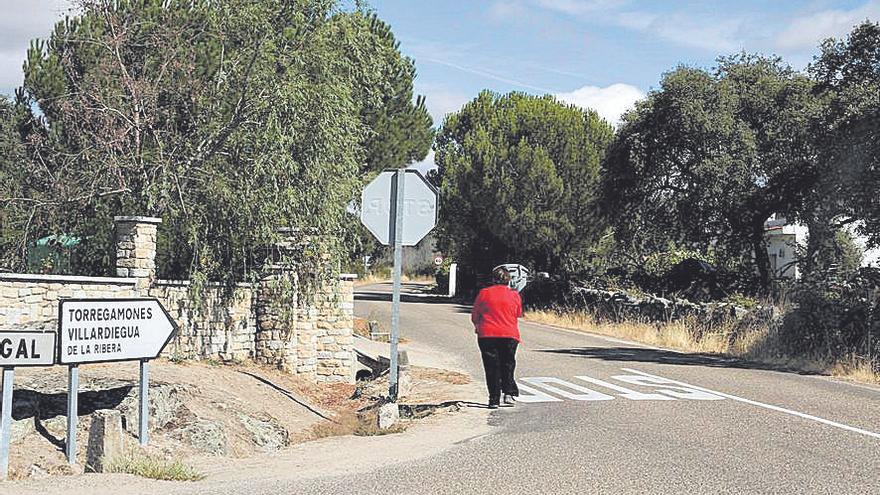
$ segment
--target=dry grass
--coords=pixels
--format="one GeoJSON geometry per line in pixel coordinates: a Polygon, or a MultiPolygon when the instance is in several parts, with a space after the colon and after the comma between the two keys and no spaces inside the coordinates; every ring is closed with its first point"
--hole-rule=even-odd
{"type": "Polygon", "coordinates": [[[875,368],[869,360],[854,356],[851,358],[834,363],[831,368],[832,375],[863,383],[880,384],[880,374],[874,371],[875,368]]]}
{"type": "Polygon", "coordinates": [[[403,432],[407,429],[405,423],[398,423],[386,429],[380,429],[378,426],[377,414],[374,410],[363,413],[358,413],[354,411],[345,411],[338,414],[331,420],[322,422],[312,427],[310,434],[311,439],[317,439],[338,436],[352,435],[361,436],[377,436],[403,432]]]}
{"type": "Polygon", "coordinates": [[[549,311],[534,311],[526,313],[526,319],[533,322],[552,325],[635,341],[658,347],[662,347],[691,352],[718,353],[729,353],[731,346],[720,332],[704,333],[701,338],[695,339],[687,323],[682,321],[663,324],[657,324],[637,322],[625,322],[621,323],[601,322],[596,321],[592,315],[582,312],[560,313],[549,311]]]}
{"type": "Polygon", "coordinates": [[[124,473],[153,479],[171,481],[197,481],[204,479],[204,475],[192,467],[176,459],[168,460],[160,456],[148,454],[135,450],[131,450],[123,455],[110,460],[104,468],[104,472],[111,473],[124,473]]]}
{"type": "Polygon", "coordinates": [[[693,331],[696,327],[693,321],[683,320],[667,323],[647,323],[630,321],[617,323],[598,320],[591,314],[582,312],[530,311],[526,315],[527,321],[551,325],[629,340],[653,346],[687,352],[715,354],[743,358],[772,365],[820,373],[827,373],[840,378],[865,383],[880,384],[880,375],[874,369],[869,361],[862,358],[854,357],[841,360],[834,360],[805,356],[790,356],[772,335],[769,325],[756,325],[734,332],[731,325],[723,325],[700,332],[693,331]]]}

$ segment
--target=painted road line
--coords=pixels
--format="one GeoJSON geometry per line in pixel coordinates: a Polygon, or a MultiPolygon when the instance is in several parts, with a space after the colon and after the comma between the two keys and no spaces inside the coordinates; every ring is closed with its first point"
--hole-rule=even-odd
{"type": "Polygon", "coordinates": [[[530,377],[521,379],[532,385],[541,387],[547,391],[552,393],[572,400],[581,401],[598,401],[613,400],[615,397],[599,392],[553,377],[530,377]],[[561,386],[580,393],[573,393],[558,387],[561,386]]]}
{"type": "Polygon", "coordinates": [[[880,433],[877,433],[862,429],[839,423],[822,418],[761,402],[755,401],[689,384],[679,381],[668,379],[633,369],[627,368],[622,368],[623,371],[636,374],[655,379],[664,380],[683,386],[748,404],[810,420],[830,426],[875,438],[880,439],[880,433]]]}
{"type": "Polygon", "coordinates": [[[675,398],[665,395],[654,393],[643,393],[601,380],[587,376],[575,376],[575,378],[619,392],[620,392],[620,396],[630,400],[649,400],[672,401],[676,400],[675,398]]]}
{"type": "Polygon", "coordinates": [[[681,384],[674,381],[659,377],[638,376],[628,375],[616,375],[611,378],[631,384],[654,388],[656,392],[680,399],[697,400],[723,400],[724,398],[717,394],[712,393],[692,387],[676,386],[681,384]]]}
{"type": "Polygon", "coordinates": [[[521,393],[517,399],[518,402],[527,403],[560,402],[562,402],[562,399],[556,398],[538,390],[518,382],[517,384],[520,392],[525,392],[529,395],[524,395],[521,393]]]}

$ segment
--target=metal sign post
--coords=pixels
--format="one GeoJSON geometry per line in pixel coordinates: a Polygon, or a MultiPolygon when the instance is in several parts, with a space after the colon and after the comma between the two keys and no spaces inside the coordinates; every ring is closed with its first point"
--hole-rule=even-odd
{"type": "Polygon", "coordinates": [[[139,387],[139,442],[141,446],[146,446],[148,442],[149,404],[148,400],[149,380],[149,360],[140,360],[139,387]]]}
{"type": "Polygon", "coordinates": [[[76,443],[78,388],[78,364],[138,360],[140,369],[139,392],[139,442],[143,446],[148,444],[149,406],[148,392],[149,384],[149,360],[158,357],[177,331],[177,325],[157,299],[151,298],[136,298],[132,299],[67,299],[60,302],[59,309],[59,328],[58,363],[69,365],[68,404],[67,457],[70,464],[76,464],[76,443]]]}
{"type": "Polygon", "coordinates": [[[2,372],[2,409],[0,409],[0,479],[6,480],[8,471],[10,443],[11,436],[13,383],[14,375],[14,367],[3,367],[2,372]]]}
{"type": "Polygon", "coordinates": [[[78,365],[74,364],[68,367],[68,392],[67,415],[67,427],[66,448],[65,450],[68,463],[72,465],[76,463],[77,440],[78,406],[78,395],[79,373],[78,365]]]}
{"type": "Polygon", "coordinates": [[[363,189],[361,200],[361,221],[382,245],[393,245],[393,281],[390,350],[390,372],[389,395],[392,401],[397,401],[399,388],[398,348],[399,338],[399,322],[402,258],[402,246],[414,246],[436,226],[438,195],[436,189],[415,169],[400,169],[392,171],[384,171],[363,189]]]}
{"type": "Polygon", "coordinates": [[[392,400],[396,400],[398,396],[399,372],[398,363],[399,319],[402,260],[402,246],[404,211],[405,185],[405,169],[399,169],[395,174],[391,197],[391,203],[394,207],[394,212],[390,220],[391,237],[393,241],[393,285],[391,323],[390,354],[389,396],[392,400]]]}
{"type": "Polygon", "coordinates": [[[2,402],[0,402],[0,480],[7,479],[11,436],[14,374],[15,367],[22,366],[50,366],[54,363],[55,333],[49,332],[1,331],[0,336],[0,366],[2,366],[2,402]]]}

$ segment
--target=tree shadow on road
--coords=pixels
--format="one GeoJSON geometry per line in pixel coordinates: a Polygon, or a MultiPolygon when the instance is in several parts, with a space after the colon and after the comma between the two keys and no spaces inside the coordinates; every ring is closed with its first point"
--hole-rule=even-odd
{"type": "Polygon", "coordinates": [[[799,374],[800,375],[826,375],[821,373],[784,366],[704,353],[690,353],[670,351],[661,349],[630,347],[581,347],[583,348],[540,349],[536,352],[573,355],[606,361],[666,364],[684,366],[696,366],[774,371],[799,374]]]}
{"type": "MultiPolygon", "coordinates": [[[[401,293],[401,303],[443,304],[452,306],[456,312],[469,314],[472,306],[463,304],[453,299],[443,296],[421,296],[403,293],[401,293]]],[[[390,302],[393,294],[384,292],[362,291],[355,292],[355,301],[386,301],[390,302]]]]}

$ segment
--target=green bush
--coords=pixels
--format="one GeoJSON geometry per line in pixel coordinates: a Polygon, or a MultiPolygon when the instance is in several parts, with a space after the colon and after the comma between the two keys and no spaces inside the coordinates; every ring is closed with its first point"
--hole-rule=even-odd
{"type": "Polygon", "coordinates": [[[880,288],[869,272],[864,270],[846,279],[837,279],[833,277],[813,277],[794,286],[790,293],[794,308],[786,314],[780,332],[780,338],[785,349],[792,353],[838,358],[854,355],[863,356],[874,362],[880,354],[880,288]]]}

